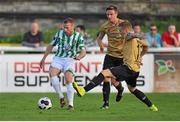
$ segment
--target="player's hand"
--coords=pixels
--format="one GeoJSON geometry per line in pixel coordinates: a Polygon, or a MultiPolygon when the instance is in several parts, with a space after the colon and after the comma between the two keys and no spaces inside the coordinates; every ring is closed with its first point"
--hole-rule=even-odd
{"type": "Polygon", "coordinates": [[[140,61],[140,65],[143,65],[142,60],[143,60],[141,56],[140,61]]]}
{"type": "Polygon", "coordinates": [[[41,69],[44,65],[45,59],[43,58],[40,62],[40,67],[41,69]]]}

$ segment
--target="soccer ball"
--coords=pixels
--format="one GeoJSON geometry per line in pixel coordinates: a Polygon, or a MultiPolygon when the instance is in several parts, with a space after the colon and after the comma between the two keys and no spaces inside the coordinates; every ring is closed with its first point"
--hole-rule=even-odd
{"type": "Polygon", "coordinates": [[[41,109],[45,109],[46,110],[51,108],[52,107],[52,103],[50,99],[51,98],[45,97],[41,97],[38,102],[38,107],[41,109]]]}

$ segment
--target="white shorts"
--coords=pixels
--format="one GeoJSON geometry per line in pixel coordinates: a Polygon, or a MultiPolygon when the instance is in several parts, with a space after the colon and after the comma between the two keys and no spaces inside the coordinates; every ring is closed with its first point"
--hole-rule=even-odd
{"type": "Polygon", "coordinates": [[[69,71],[73,73],[74,75],[74,59],[72,58],[64,58],[55,56],[54,55],[53,60],[50,66],[51,67],[52,67],[56,68],[65,73],[67,71],[69,71]]]}

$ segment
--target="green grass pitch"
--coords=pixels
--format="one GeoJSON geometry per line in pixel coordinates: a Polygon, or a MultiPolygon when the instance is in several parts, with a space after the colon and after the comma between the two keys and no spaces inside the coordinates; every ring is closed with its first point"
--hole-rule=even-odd
{"type": "Polygon", "coordinates": [[[14,121],[23,120],[33,121],[35,120],[40,121],[38,120],[46,121],[50,120],[55,121],[62,121],[69,120],[67,121],[75,120],[90,121],[94,120],[101,121],[115,121],[113,120],[120,121],[132,120],[134,121],[143,120],[152,121],[150,120],[156,121],[154,120],[169,121],[176,120],[180,121],[180,93],[150,93],[146,95],[158,106],[159,110],[158,112],[154,112],[150,111],[147,107],[131,94],[124,94],[122,101],[118,103],[115,100],[115,93],[111,94],[110,99],[110,108],[107,110],[100,110],[99,108],[102,103],[102,96],[100,93],[92,94],[88,94],[81,98],[79,98],[75,93],[75,109],[73,112],[67,111],[65,107],[64,109],[59,108],[59,102],[55,93],[0,93],[0,121],[10,120],[14,121]],[[39,98],[44,96],[48,96],[53,102],[53,107],[49,110],[40,110],[37,106],[37,102],[39,98]]]}

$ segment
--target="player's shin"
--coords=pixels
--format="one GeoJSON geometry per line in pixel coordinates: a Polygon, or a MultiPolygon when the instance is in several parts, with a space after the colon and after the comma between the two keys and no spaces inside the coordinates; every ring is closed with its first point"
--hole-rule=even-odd
{"type": "Polygon", "coordinates": [[[59,98],[64,98],[63,91],[62,93],[59,81],[59,78],[57,76],[53,76],[52,78],[51,76],[51,81],[52,85],[56,92],[57,93],[59,94],[59,98]]]}
{"type": "Polygon", "coordinates": [[[144,93],[137,89],[135,89],[132,93],[140,100],[144,103],[149,107],[153,106],[152,105],[151,101],[150,101],[144,93]]]}
{"type": "Polygon", "coordinates": [[[74,89],[72,83],[68,83],[67,86],[67,93],[68,105],[73,106],[74,94],[74,89]]]}
{"type": "Polygon", "coordinates": [[[89,91],[101,83],[104,79],[105,78],[103,74],[101,72],[99,75],[93,78],[92,82],[91,82],[84,87],[85,91],[88,92],[89,91]]]}
{"type": "Polygon", "coordinates": [[[109,104],[109,100],[110,90],[110,82],[107,81],[103,83],[103,100],[105,104],[109,104]]]}

